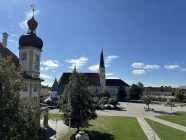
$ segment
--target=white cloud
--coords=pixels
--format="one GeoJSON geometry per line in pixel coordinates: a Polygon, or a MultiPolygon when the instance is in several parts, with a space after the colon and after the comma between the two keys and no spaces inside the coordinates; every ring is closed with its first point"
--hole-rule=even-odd
{"type": "Polygon", "coordinates": [[[8,39],[8,42],[15,44],[18,44],[18,42],[13,39],[8,39]]]}
{"type": "Polygon", "coordinates": [[[105,63],[109,64],[107,63],[109,63],[114,59],[118,58],[118,56],[114,55],[109,55],[111,56],[107,56],[105,60],[105,63]]]}
{"type": "MultiPolygon", "coordinates": [[[[31,10],[27,11],[29,12],[25,12],[25,20],[23,20],[23,21],[19,23],[20,28],[25,31],[29,28],[27,26],[27,22],[33,15],[33,11],[31,10]]],[[[38,15],[40,12],[39,8],[38,10],[37,8],[34,13],[34,16],[38,15]]]]}
{"type": "Polygon", "coordinates": [[[83,66],[87,63],[88,59],[87,57],[82,56],[82,57],[75,59],[70,59],[64,60],[67,62],[71,64],[71,66],[67,68],[75,69],[74,68],[75,66],[75,64],[77,69],[82,67],[83,66]]]}
{"type": "Polygon", "coordinates": [[[145,66],[145,64],[143,63],[138,62],[140,63],[138,63],[134,62],[131,66],[131,67],[136,68],[144,68],[145,66]]]}
{"type": "Polygon", "coordinates": [[[19,35],[15,34],[11,34],[11,36],[12,36],[14,37],[19,35]]]}
{"type": "Polygon", "coordinates": [[[107,73],[104,75],[109,76],[111,76],[115,74],[113,73],[107,73]]]}
{"type": "Polygon", "coordinates": [[[148,72],[152,72],[152,70],[148,70],[148,72]]]}
{"type": "Polygon", "coordinates": [[[133,74],[136,75],[142,75],[146,74],[145,70],[133,70],[133,74]]]}
{"type": "Polygon", "coordinates": [[[139,69],[160,69],[160,66],[155,64],[156,65],[151,65],[147,64],[145,65],[144,63],[138,62],[139,63],[135,62],[131,65],[131,67],[139,69]]]}
{"type": "Polygon", "coordinates": [[[107,79],[121,79],[118,77],[107,77],[107,79]]]}
{"type": "Polygon", "coordinates": [[[94,71],[97,71],[99,68],[99,64],[91,66],[87,69],[94,71]]]}
{"type": "Polygon", "coordinates": [[[171,70],[175,69],[179,69],[180,68],[179,65],[165,65],[163,66],[167,69],[171,69],[171,70]]]}
{"type": "Polygon", "coordinates": [[[46,70],[47,71],[51,69],[55,69],[59,67],[60,65],[60,63],[56,60],[45,60],[47,61],[42,61],[41,64],[43,67],[41,67],[41,70],[46,70]]]}
{"type": "Polygon", "coordinates": [[[51,79],[53,78],[45,74],[40,74],[40,77],[46,79],[51,79]]]}
{"type": "Polygon", "coordinates": [[[186,71],[186,68],[182,68],[181,71],[186,71]]]}
{"type": "Polygon", "coordinates": [[[160,66],[158,65],[148,65],[148,64],[143,68],[146,69],[160,69],[160,66]]]}

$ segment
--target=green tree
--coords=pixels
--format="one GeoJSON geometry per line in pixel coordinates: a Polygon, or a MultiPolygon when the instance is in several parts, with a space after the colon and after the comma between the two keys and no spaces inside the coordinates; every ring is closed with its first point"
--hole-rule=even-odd
{"type": "Polygon", "coordinates": [[[142,95],[140,88],[135,84],[133,84],[130,89],[129,91],[130,97],[130,98],[135,100],[139,100],[141,95],[142,95]]]}
{"type": "Polygon", "coordinates": [[[184,98],[183,92],[182,89],[178,89],[180,88],[176,89],[175,96],[178,101],[182,101],[184,98]]]}
{"type": "Polygon", "coordinates": [[[105,96],[104,96],[100,98],[99,103],[101,105],[109,104],[108,103],[109,98],[105,96]]]}
{"type": "Polygon", "coordinates": [[[104,88],[102,92],[102,96],[104,97],[108,97],[109,99],[110,95],[110,94],[107,88],[104,88]]]}
{"type": "Polygon", "coordinates": [[[79,73],[75,71],[73,71],[72,75],[71,75],[69,83],[66,87],[63,94],[64,94],[63,97],[60,102],[61,104],[61,108],[64,114],[64,123],[68,125],[69,123],[69,118],[71,118],[71,122],[72,126],[77,127],[77,131],[79,132],[80,131],[80,127],[83,127],[88,125],[88,121],[92,119],[96,119],[97,117],[97,115],[95,111],[95,106],[92,92],[90,92],[90,90],[89,85],[87,81],[87,77],[82,73],[79,73]]]}
{"type": "Polygon", "coordinates": [[[149,106],[152,100],[151,95],[150,97],[150,92],[146,92],[141,98],[142,101],[148,106],[148,110],[149,110],[149,106]]]}
{"type": "Polygon", "coordinates": [[[138,86],[141,91],[143,91],[144,87],[143,83],[142,82],[138,82],[137,86],[138,86]]]}
{"type": "Polygon", "coordinates": [[[117,97],[120,98],[125,98],[127,96],[127,92],[123,86],[120,86],[118,89],[117,93],[117,97]]]}
{"type": "Polygon", "coordinates": [[[118,101],[117,97],[113,96],[111,98],[110,96],[108,103],[109,101],[109,104],[113,105],[116,109],[117,103],[118,105],[118,101]]]}
{"type": "Polygon", "coordinates": [[[2,58],[0,58],[0,139],[13,139],[18,140],[22,139],[33,140],[38,140],[39,138],[39,129],[37,129],[34,122],[35,118],[38,114],[37,113],[37,109],[36,107],[31,101],[27,100],[20,99],[20,92],[19,94],[22,84],[22,71],[20,67],[15,67],[11,60],[11,58],[6,59],[2,58]]]}

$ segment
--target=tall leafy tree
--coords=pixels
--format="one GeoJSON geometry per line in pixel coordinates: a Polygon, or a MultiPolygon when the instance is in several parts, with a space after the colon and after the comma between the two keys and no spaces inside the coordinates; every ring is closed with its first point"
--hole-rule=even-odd
{"type": "Polygon", "coordinates": [[[123,86],[120,86],[118,89],[117,93],[117,97],[120,98],[125,98],[127,96],[127,92],[123,86]]]}
{"type": "Polygon", "coordinates": [[[39,139],[39,131],[36,127],[34,123],[34,122],[37,112],[36,108],[31,101],[25,100],[24,101],[20,99],[20,95],[19,93],[21,88],[22,82],[22,71],[20,67],[15,67],[10,58],[6,59],[2,58],[0,58],[0,139],[11,139],[20,140],[24,139],[31,140],[35,140],[39,139]]]}
{"type": "Polygon", "coordinates": [[[148,110],[149,110],[149,106],[152,100],[151,95],[150,97],[150,92],[147,91],[141,98],[142,101],[148,106],[148,110]]]}
{"type": "Polygon", "coordinates": [[[107,88],[104,88],[102,92],[102,96],[104,97],[108,97],[109,99],[110,95],[110,94],[107,88]]]}
{"type": "Polygon", "coordinates": [[[144,86],[142,82],[138,82],[137,86],[141,89],[142,92],[144,88],[144,86]]]}
{"type": "Polygon", "coordinates": [[[180,88],[176,89],[175,96],[178,101],[182,101],[184,98],[183,92],[182,89],[178,89],[180,88]]]}
{"type": "Polygon", "coordinates": [[[129,89],[130,98],[135,100],[139,100],[142,94],[142,93],[139,87],[135,84],[133,84],[130,89],[130,91],[129,89]]]}
{"type": "Polygon", "coordinates": [[[97,115],[95,111],[95,106],[93,98],[94,98],[92,92],[90,92],[90,90],[89,85],[87,81],[87,77],[82,73],[81,73],[74,71],[73,71],[72,75],[71,75],[69,83],[65,89],[63,97],[60,102],[61,104],[61,108],[64,114],[64,120],[65,124],[69,125],[69,118],[71,118],[71,122],[72,126],[77,127],[77,131],[79,132],[80,131],[80,127],[83,127],[88,125],[88,121],[92,119],[96,119],[97,117],[97,115]]]}

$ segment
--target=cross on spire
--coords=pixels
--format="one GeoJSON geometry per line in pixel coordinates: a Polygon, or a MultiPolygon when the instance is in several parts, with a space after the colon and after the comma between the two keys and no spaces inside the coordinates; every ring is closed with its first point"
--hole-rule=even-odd
{"type": "Polygon", "coordinates": [[[34,16],[35,8],[33,3],[31,6],[32,8],[33,14],[33,18],[34,16]]]}

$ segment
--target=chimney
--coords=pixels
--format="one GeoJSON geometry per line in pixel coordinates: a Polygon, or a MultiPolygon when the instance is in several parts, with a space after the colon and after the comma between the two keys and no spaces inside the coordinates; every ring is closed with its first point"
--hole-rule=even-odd
{"type": "Polygon", "coordinates": [[[7,43],[8,35],[5,31],[2,35],[3,35],[2,42],[3,47],[7,48],[7,43]]]}

